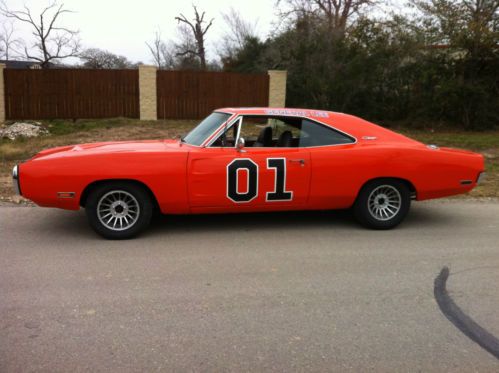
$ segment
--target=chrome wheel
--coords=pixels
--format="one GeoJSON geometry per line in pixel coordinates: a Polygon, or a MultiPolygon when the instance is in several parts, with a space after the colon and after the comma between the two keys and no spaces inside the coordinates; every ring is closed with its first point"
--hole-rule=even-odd
{"type": "Polygon", "coordinates": [[[136,223],[140,214],[140,207],[138,201],[131,193],[121,190],[113,190],[103,195],[98,202],[97,207],[97,215],[100,222],[103,225],[107,228],[114,231],[123,231],[128,229],[136,223]]]}
{"type": "Polygon", "coordinates": [[[373,190],[369,195],[368,200],[368,209],[371,216],[377,220],[386,221],[394,218],[400,211],[402,203],[402,198],[400,192],[394,186],[388,185],[380,185],[373,190]]]}

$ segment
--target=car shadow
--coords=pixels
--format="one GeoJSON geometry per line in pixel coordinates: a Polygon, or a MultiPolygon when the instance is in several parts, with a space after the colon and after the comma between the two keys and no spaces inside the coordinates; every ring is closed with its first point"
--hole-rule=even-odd
{"type": "MultiPolygon", "coordinates": [[[[206,214],[198,215],[162,215],[155,217],[145,235],[159,235],[166,232],[169,234],[191,232],[208,232],[217,231],[223,233],[237,231],[294,230],[306,230],[327,228],[350,231],[361,229],[366,229],[356,222],[350,209],[344,210],[304,211],[269,212],[263,213],[206,214]]],[[[417,229],[436,228],[458,223],[460,219],[449,212],[432,208],[431,205],[415,203],[414,204],[405,221],[395,229],[417,229]]]]}
{"type": "MultiPolygon", "coordinates": [[[[320,230],[325,228],[352,231],[365,229],[357,223],[353,217],[351,210],[335,210],[333,211],[299,211],[252,213],[188,215],[161,215],[154,218],[150,227],[139,237],[153,237],[176,234],[218,232],[222,233],[233,232],[260,231],[275,230],[277,235],[282,230],[320,230]]],[[[33,233],[51,231],[60,237],[69,236],[73,239],[101,239],[89,226],[83,209],[78,212],[54,210],[46,218],[41,220],[31,229],[33,233]]],[[[460,218],[455,216],[452,212],[433,208],[428,204],[421,204],[415,203],[405,221],[396,230],[423,230],[429,228],[439,228],[451,225],[458,227],[460,223],[460,218]]]]}
{"type": "Polygon", "coordinates": [[[319,228],[335,226],[347,229],[354,229],[358,226],[349,210],[338,210],[334,211],[298,211],[254,213],[214,214],[190,215],[163,215],[155,217],[152,222],[147,234],[155,235],[167,231],[169,234],[177,232],[199,232],[218,231],[222,232],[233,231],[271,230],[274,229],[296,229],[319,228]]]}

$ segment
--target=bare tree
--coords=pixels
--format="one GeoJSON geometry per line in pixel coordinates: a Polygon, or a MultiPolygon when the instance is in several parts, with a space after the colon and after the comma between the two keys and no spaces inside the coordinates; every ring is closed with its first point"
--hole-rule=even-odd
{"type": "Polygon", "coordinates": [[[0,55],[4,57],[5,60],[8,60],[19,55],[19,50],[22,46],[22,41],[18,38],[15,37],[15,32],[14,23],[5,21],[2,24],[0,31],[0,55]]]}
{"type": "Polygon", "coordinates": [[[184,56],[189,55],[198,57],[200,61],[201,69],[206,70],[206,59],[205,40],[205,36],[212,24],[214,19],[212,18],[209,22],[205,21],[205,12],[199,13],[196,6],[193,6],[195,18],[190,22],[182,13],[180,16],[175,17],[179,24],[185,24],[190,30],[195,41],[195,48],[188,46],[182,50],[177,52],[177,56],[184,56]]]}
{"type": "Polygon", "coordinates": [[[153,60],[155,64],[158,68],[174,68],[176,64],[175,58],[176,50],[175,52],[176,46],[171,42],[166,42],[162,40],[160,31],[156,31],[154,40],[150,43],[146,41],[146,44],[152,56],[153,60]]]}
{"type": "Polygon", "coordinates": [[[58,5],[55,1],[44,8],[38,16],[32,13],[30,9],[25,5],[23,9],[17,10],[9,10],[6,6],[4,1],[0,5],[0,13],[9,18],[28,24],[31,28],[35,40],[32,47],[35,53],[30,52],[27,46],[24,47],[26,58],[40,62],[41,67],[45,68],[49,66],[50,62],[77,56],[80,48],[79,31],[75,30],[59,25],[58,23],[62,15],[73,12],[71,10],[65,9],[63,4],[58,5]]]}
{"type": "Polygon", "coordinates": [[[288,16],[293,14],[297,17],[311,16],[316,16],[326,21],[328,31],[340,34],[344,33],[349,22],[353,16],[358,15],[364,9],[376,3],[378,0],[277,0],[277,5],[285,2],[287,9],[281,12],[281,15],[288,16]]]}
{"type": "Polygon", "coordinates": [[[257,36],[256,29],[256,22],[253,23],[245,19],[238,11],[231,7],[227,13],[222,13],[222,17],[224,21],[227,26],[228,31],[223,38],[229,43],[234,46],[238,48],[242,48],[248,38],[257,36]]]}
{"type": "Polygon", "coordinates": [[[187,51],[197,51],[197,46],[196,41],[193,36],[190,27],[184,24],[179,24],[176,31],[177,35],[174,44],[174,52],[175,64],[176,68],[183,70],[184,69],[192,70],[193,69],[201,69],[201,61],[198,55],[194,53],[184,53],[187,51]]]}
{"type": "Polygon", "coordinates": [[[150,43],[146,42],[146,44],[153,58],[154,62],[158,68],[162,68],[162,60],[163,62],[161,51],[163,43],[160,31],[156,31],[154,40],[150,43]]]}
{"type": "Polygon", "coordinates": [[[233,8],[229,8],[228,12],[221,14],[226,26],[226,30],[217,47],[217,52],[223,65],[229,61],[233,60],[238,53],[242,50],[250,40],[258,40],[256,29],[256,22],[253,23],[245,19],[238,11],[233,8]]]}

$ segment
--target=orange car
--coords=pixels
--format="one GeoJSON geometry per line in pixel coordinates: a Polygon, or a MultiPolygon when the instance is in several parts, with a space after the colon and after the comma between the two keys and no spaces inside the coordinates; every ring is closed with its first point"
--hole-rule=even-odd
{"type": "Polygon", "coordinates": [[[426,145],[351,115],[315,110],[268,108],[227,108],[214,111],[186,136],[179,140],[108,142],[59,147],[43,151],[13,168],[14,187],[19,193],[39,205],[74,210],[84,207],[91,227],[105,238],[120,239],[135,236],[147,226],[155,209],[165,214],[186,214],[302,210],[317,210],[353,208],[354,215],[359,222],[370,228],[387,229],[397,226],[409,211],[411,199],[420,200],[443,197],[467,192],[476,186],[484,170],[483,156],[471,152],[426,145]]]}

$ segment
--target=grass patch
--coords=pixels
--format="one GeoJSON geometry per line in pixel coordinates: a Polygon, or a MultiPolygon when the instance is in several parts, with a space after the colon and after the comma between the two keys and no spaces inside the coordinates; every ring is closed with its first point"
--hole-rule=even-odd
{"type": "Polygon", "coordinates": [[[19,138],[15,140],[0,139],[0,154],[2,162],[18,160],[29,158],[40,151],[47,148],[81,143],[128,140],[135,139],[140,140],[174,138],[189,131],[199,121],[185,120],[141,121],[133,119],[121,118],[111,118],[113,119],[65,121],[61,120],[47,121],[39,121],[51,134],[34,138],[19,138]]]}
{"type": "Polygon", "coordinates": [[[69,121],[63,120],[43,121],[42,123],[50,132],[54,136],[67,135],[72,133],[91,130],[104,128],[109,129],[109,128],[125,126],[131,123],[133,124],[133,120],[125,118],[112,118],[114,119],[102,120],[83,120],[69,121]]]}
{"type": "MultiPolygon", "coordinates": [[[[63,120],[41,121],[42,125],[50,131],[49,135],[28,139],[18,139],[14,141],[4,139],[0,141],[0,200],[9,200],[13,193],[10,176],[13,165],[32,156],[42,150],[51,147],[83,143],[107,141],[161,139],[174,138],[185,134],[200,121],[194,120],[176,120],[142,121],[124,118],[114,118],[97,120],[93,119],[72,121],[63,120]]],[[[482,153],[486,160],[486,166],[487,176],[484,183],[473,190],[469,196],[476,197],[499,197],[499,131],[481,132],[455,132],[451,131],[437,132],[418,130],[397,129],[396,131],[426,144],[435,144],[440,146],[453,147],[472,150],[482,153]]]]}
{"type": "Polygon", "coordinates": [[[440,132],[420,131],[402,130],[398,131],[407,136],[426,144],[435,144],[439,146],[452,147],[471,150],[484,150],[488,149],[499,148],[499,131],[481,132],[440,132]]]}

